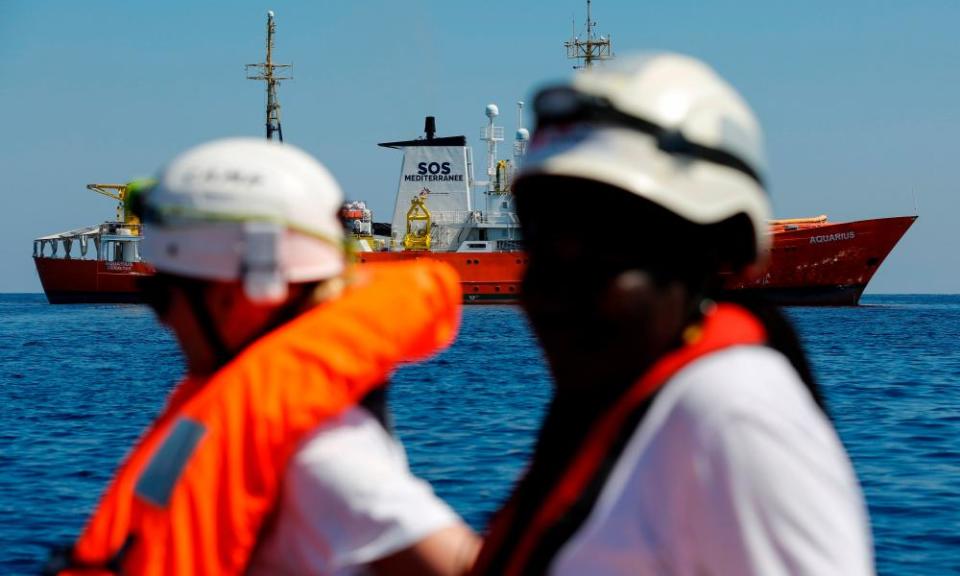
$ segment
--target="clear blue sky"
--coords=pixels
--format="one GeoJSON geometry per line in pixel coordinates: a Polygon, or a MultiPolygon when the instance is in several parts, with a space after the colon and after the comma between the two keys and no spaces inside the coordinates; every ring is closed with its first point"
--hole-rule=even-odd
{"type": "MultiPolygon", "coordinates": [[[[514,129],[514,103],[542,81],[570,73],[561,44],[570,34],[572,16],[583,22],[582,0],[453,2],[428,0],[327,2],[166,2],[0,0],[0,108],[3,112],[3,137],[0,141],[0,291],[40,291],[30,255],[33,237],[100,222],[112,214],[113,202],[84,189],[85,183],[123,181],[150,173],[180,150],[216,136],[263,134],[264,86],[245,79],[243,64],[262,60],[266,9],[276,10],[278,26],[276,61],[293,63],[295,79],[281,86],[285,138],[326,162],[352,198],[367,199],[379,220],[389,219],[399,169],[400,153],[376,147],[376,142],[414,137],[421,131],[424,114],[437,115],[440,134],[467,134],[482,159],[478,138],[486,103],[499,103],[508,135],[514,129]]],[[[960,3],[952,1],[737,2],[595,0],[593,12],[602,32],[612,34],[616,53],[662,48],[705,58],[739,89],[758,113],[767,134],[773,197],[778,217],[826,214],[838,220],[910,214],[917,197],[921,217],[877,274],[870,292],[960,292],[958,163],[960,123],[960,3]]]]}

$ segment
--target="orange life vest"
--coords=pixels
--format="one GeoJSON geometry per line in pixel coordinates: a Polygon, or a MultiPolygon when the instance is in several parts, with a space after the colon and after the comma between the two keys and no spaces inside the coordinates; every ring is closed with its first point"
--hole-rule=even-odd
{"type": "Polygon", "coordinates": [[[740,306],[729,304],[720,304],[705,316],[700,333],[694,340],[660,359],[616,402],[597,419],[563,473],[553,484],[525,526],[515,526],[517,502],[514,496],[492,524],[473,573],[512,576],[542,572],[547,568],[542,559],[556,550],[543,550],[549,531],[558,525],[580,499],[597,475],[618,439],[625,433],[631,416],[679,371],[701,357],[732,346],[763,344],[766,340],[766,332],[759,320],[740,306]],[[530,562],[536,554],[538,562],[530,562]]]}
{"type": "Polygon", "coordinates": [[[424,260],[411,263],[368,265],[356,270],[356,279],[340,297],[308,311],[257,341],[206,381],[187,377],[174,391],[164,411],[124,463],[72,551],[72,566],[61,574],[86,575],[120,572],[133,575],[210,574],[239,574],[245,570],[266,516],[275,505],[283,472],[301,440],[326,419],[354,406],[366,393],[383,383],[399,362],[421,359],[452,342],[458,326],[461,295],[457,273],[445,264],[424,260]]]}

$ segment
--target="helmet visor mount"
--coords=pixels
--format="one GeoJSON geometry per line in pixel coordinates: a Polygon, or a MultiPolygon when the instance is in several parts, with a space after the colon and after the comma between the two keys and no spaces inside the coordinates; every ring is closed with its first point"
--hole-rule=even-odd
{"type": "Polygon", "coordinates": [[[584,93],[568,86],[558,86],[541,90],[535,98],[534,105],[538,132],[547,127],[560,127],[581,124],[626,128],[646,134],[654,138],[659,149],[667,154],[684,156],[734,169],[748,176],[765,190],[764,179],[751,165],[736,155],[721,149],[703,145],[690,141],[680,130],[670,129],[645,119],[618,110],[607,98],[584,93]]]}

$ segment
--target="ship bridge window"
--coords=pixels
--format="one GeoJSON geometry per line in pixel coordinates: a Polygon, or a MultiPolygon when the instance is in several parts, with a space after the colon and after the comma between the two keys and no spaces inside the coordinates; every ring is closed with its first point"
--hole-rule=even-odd
{"type": "Polygon", "coordinates": [[[468,248],[478,249],[482,249],[486,248],[486,244],[484,243],[469,243],[467,244],[468,248]]]}
{"type": "Polygon", "coordinates": [[[136,262],[140,260],[138,242],[134,241],[108,241],[104,243],[104,260],[115,262],[136,262]]]}

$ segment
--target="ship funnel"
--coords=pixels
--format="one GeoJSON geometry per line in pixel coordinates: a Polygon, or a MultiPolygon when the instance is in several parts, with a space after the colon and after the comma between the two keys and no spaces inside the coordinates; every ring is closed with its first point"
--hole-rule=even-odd
{"type": "Polygon", "coordinates": [[[421,205],[430,216],[430,250],[455,251],[466,237],[472,212],[470,176],[467,141],[465,136],[437,136],[435,116],[426,116],[424,122],[425,135],[412,140],[382,142],[379,146],[403,150],[403,158],[393,217],[391,221],[392,233],[391,249],[403,249],[404,235],[412,206],[421,205]]]}

